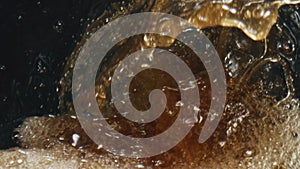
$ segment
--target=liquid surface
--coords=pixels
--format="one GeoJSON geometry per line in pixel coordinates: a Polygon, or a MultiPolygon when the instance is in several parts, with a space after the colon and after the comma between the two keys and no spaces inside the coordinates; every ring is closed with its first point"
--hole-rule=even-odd
{"type": "MultiPolygon", "coordinates": [[[[61,97],[61,109],[68,114],[56,117],[28,118],[18,130],[18,138],[22,149],[13,149],[9,151],[2,151],[0,163],[4,168],[11,167],[50,166],[55,167],[66,166],[74,168],[144,168],[148,167],[191,168],[284,168],[300,168],[300,144],[299,90],[295,87],[299,82],[299,62],[297,57],[299,53],[298,44],[300,40],[299,5],[291,5],[281,10],[281,16],[277,20],[278,8],[282,5],[288,3],[294,3],[298,1],[284,1],[239,3],[235,1],[222,2],[166,1],[149,1],[125,4],[121,3],[115,3],[88,28],[85,38],[108,21],[128,13],[139,11],[154,11],[169,12],[188,19],[200,28],[208,28],[203,30],[216,48],[225,67],[228,83],[228,98],[221,122],[214,134],[205,144],[199,144],[197,139],[205,120],[201,120],[195,126],[187,137],[174,148],[167,152],[147,159],[129,159],[111,155],[90,140],[82,129],[75,115],[70,98],[72,66],[80,49],[80,44],[69,59],[62,82],[61,97]],[[264,17],[270,11],[269,15],[264,17]]],[[[150,47],[162,47],[174,53],[187,63],[195,73],[201,97],[201,111],[198,119],[205,119],[210,101],[210,87],[207,75],[202,64],[197,61],[191,51],[181,43],[172,39],[153,35],[146,35],[133,37],[117,45],[108,55],[108,59],[99,70],[96,86],[97,99],[101,110],[103,109],[111,124],[115,125],[115,129],[123,133],[142,137],[162,131],[170,125],[166,121],[171,123],[176,114],[178,106],[171,104],[168,107],[171,112],[155,123],[143,126],[137,126],[114,115],[115,110],[113,106],[109,106],[110,98],[108,90],[110,86],[110,79],[117,64],[128,52],[150,47]]],[[[136,82],[132,84],[133,104],[140,109],[150,108],[147,99],[148,93],[154,88],[164,88],[171,103],[179,102],[176,85],[167,75],[156,71],[150,71],[137,77],[136,82]],[[141,82],[146,82],[140,92],[135,93],[133,89],[141,89],[141,82]],[[145,100],[139,103],[134,99],[145,100]]]]}

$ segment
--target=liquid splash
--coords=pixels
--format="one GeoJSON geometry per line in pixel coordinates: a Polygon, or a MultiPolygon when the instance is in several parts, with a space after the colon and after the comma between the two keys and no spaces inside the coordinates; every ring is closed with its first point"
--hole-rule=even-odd
{"type": "MultiPolygon", "coordinates": [[[[265,39],[268,35],[273,25],[275,24],[278,17],[278,10],[281,6],[291,4],[295,4],[300,3],[300,0],[279,0],[273,1],[251,0],[247,1],[233,0],[221,0],[205,1],[187,0],[185,1],[180,1],[173,12],[176,13],[176,12],[182,17],[187,19],[201,29],[211,27],[217,26],[234,27],[241,29],[247,36],[254,40],[261,40],[265,39]],[[191,11],[190,6],[193,6],[191,11]],[[179,9],[177,12],[175,9],[179,9]]],[[[169,9],[171,5],[173,10],[172,2],[164,1],[159,1],[154,5],[154,9],[151,11],[157,11],[161,12],[167,9],[169,9]]]]}
{"type": "MultiPolygon", "coordinates": [[[[226,168],[230,169],[241,168],[300,168],[300,144],[299,135],[300,131],[299,100],[294,79],[298,73],[295,68],[297,62],[298,46],[299,39],[295,38],[299,32],[299,6],[289,6],[287,13],[277,19],[278,9],[282,5],[299,1],[275,1],[271,2],[253,1],[247,3],[235,1],[149,1],[145,2],[127,4],[117,3],[102,15],[88,28],[83,40],[82,45],[89,35],[108,21],[133,11],[152,11],[171,12],[187,19],[199,26],[210,39],[218,51],[225,67],[228,79],[228,99],[221,123],[210,140],[201,145],[196,141],[204,120],[200,120],[198,124],[184,140],[172,150],[157,156],[145,159],[127,159],[109,154],[102,149],[101,145],[97,145],[92,142],[82,129],[75,116],[71,101],[69,100],[72,70],[76,55],[80,49],[80,44],[69,59],[62,80],[61,107],[63,112],[68,113],[57,117],[49,117],[29,118],[17,129],[19,142],[22,147],[0,152],[0,166],[4,168],[41,166],[45,168],[49,167],[98,168],[140,168],[144,167],[195,168],[226,168]],[[247,9],[251,11],[257,8],[261,6],[264,12],[256,11],[259,16],[269,10],[273,12],[267,18],[254,18],[251,12],[250,20],[245,18],[247,9]],[[201,20],[204,16],[211,18],[205,22],[201,20]],[[249,25],[242,27],[238,27],[238,23],[249,25]],[[261,42],[253,40],[267,39],[261,42]],[[236,9],[236,16],[231,13],[236,9]],[[228,26],[242,29],[227,28],[228,26]],[[272,27],[276,20],[279,21],[272,27]],[[294,15],[294,19],[288,17],[294,15]],[[286,23],[285,19],[291,22],[286,23]],[[250,35],[246,32],[250,30],[250,35]]],[[[143,137],[161,132],[169,125],[163,122],[176,118],[176,112],[179,106],[169,106],[166,116],[155,124],[148,126],[140,126],[120,120],[113,113],[114,109],[110,107],[110,95],[106,93],[110,85],[110,79],[119,60],[125,57],[127,52],[151,46],[161,46],[176,54],[187,62],[198,78],[196,83],[201,91],[201,103],[199,119],[205,119],[209,104],[210,86],[202,65],[197,63],[190,50],[185,48],[180,42],[151,35],[146,37],[142,36],[130,39],[115,47],[109,55],[110,59],[103,65],[96,83],[96,96],[100,108],[105,109],[106,115],[110,118],[112,126],[120,132],[143,137]],[[162,40],[157,43],[153,40],[162,40]]],[[[169,95],[167,100],[181,105],[176,87],[172,80],[160,72],[150,72],[150,74],[144,74],[136,79],[151,81],[159,81],[169,95]],[[151,76],[156,74],[160,77],[151,76]]],[[[145,99],[145,93],[139,93],[139,81],[131,89],[137,99],[145,99]]],[[[136,104],[138,108],[145,109],[149,106],[146,100],[143,104],[136,104]]],[[[148,83],[144,87],[150,90],[156,83],[148,83]]]]}

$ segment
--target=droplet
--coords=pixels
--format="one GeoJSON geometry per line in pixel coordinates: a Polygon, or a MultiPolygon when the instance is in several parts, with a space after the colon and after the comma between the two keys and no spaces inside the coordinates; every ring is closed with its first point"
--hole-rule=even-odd
{"type": "Polygon", "coordinates": [[[134,166],[137,168],[144,168],[146,167],[142,164],[138,164],[134,166]]]}
{"type": "Polygon", "coordinates": [[[23,162],[23,159],[19,159],[18,158],[17,163],[19,163],[19,164],[23,162]]]}
{"type": "Polygon", "coordinates": [[[6,70],[6,66],[5,65],[1,65],[0,63],[0,70],[2,71],[6,70]]]}
{"type": "Polygon", "coordinates": [[[185,121],[185,124],[193,124],[197,122],[198,121],[197,118],[187,118],[189,119],[185,119],[184,123],[185,121]]]}
{"type": "Polygon", "coordinates": [[[80,137],[79,135],[75,133],[75,134],[72,135],[73,143],[72,141],[72,146],[74,146],[74,148],[77,144],[80,137]]]}
{"type": "Polygon", "coordinates": [[[253,153],[253,151],[251,150],[246,150],[245,155],[247,156],[251,156],[253,153]]]}
{"type": "Polygon", "coordinates": [[[53,28],[56,32],[61,33],[62,33],[64,24],[63,25],[63,21],[59,20],[57,20],[53,26],[53,28]]]}
{"type": "Polygon", "coordinates": [[[220,141],[219,144],[222,148],[226,143],[225,141],[220,141]]]}
{"type": "Polygon", "coordinates": [[[99,149],[103,148],[103,145],[101,144],[100,143],[97,147],[97,149],[99,149]]]}
{"type": "Polygon", "coordinates": [[[176,102],[176,106],[179,107],[181,107],[185,104],[181,101],[177,101],[179,102],[176,102]]]}

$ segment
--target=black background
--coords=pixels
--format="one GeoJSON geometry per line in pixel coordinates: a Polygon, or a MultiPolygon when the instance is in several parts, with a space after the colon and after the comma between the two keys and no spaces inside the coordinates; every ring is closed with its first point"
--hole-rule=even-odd
{"type": "Polygon", "coordinates": [[[5,149],[16,145],[12,138],[14,134],[13,131],[26,117],[37,115],[58,114],[58,97],[56,92],[66,58],[70,55],[76,44],[80,40],[80,36],[86,25],[93,18],[94,18],[108,5],[109,1],[89,0],[52,0],[46,1],[24,0],[15,2],[10,0],[0,2],[0,12],[1,22],[0,27],[1,31],[0,88],[0,149],[5,149]]]}

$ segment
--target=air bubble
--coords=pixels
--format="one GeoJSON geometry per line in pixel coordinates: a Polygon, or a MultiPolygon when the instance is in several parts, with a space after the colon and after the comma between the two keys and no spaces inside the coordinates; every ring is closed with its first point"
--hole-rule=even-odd
{"type": "Polygon", "coordinates": [[[176,102],[176,106],[179,107],[181,107],[185,104],[181,101],[177,101],[179,102],[176,102]]]}
{"type": "Polygon", "coordinates": [[[61,33],[63,32],[63,28],[64,24],[62,20],[57,20],[53,26],[53,28],[56,32],[61,33]]]}
{"type": "Polygon", "coordinates": [[[2,71],[6,70],[6,66],[5,65],[1,65],[0,63],[0,70],[2,71]]]}
{"type": "Polygon", "coordinates": [[[146,167],[142,164],[138,164],[134,166],[137,168],[144,168],[146,167]]]}
{"type": "Polygon", "coordinates": [[[72,141],[73,139],[72,146],[74,146],[74,148],[77,144],[80,137],[79,135],[75,133],[75,134],[72,135],[72,141]]]}

